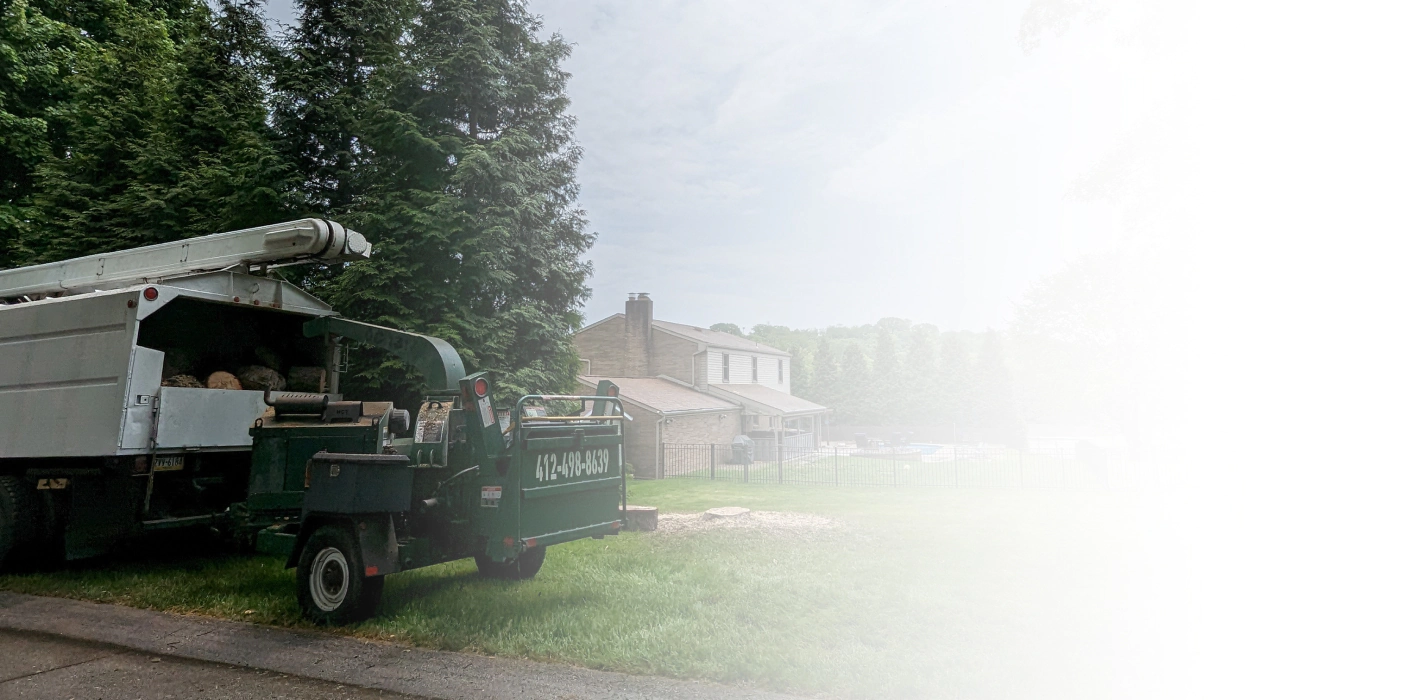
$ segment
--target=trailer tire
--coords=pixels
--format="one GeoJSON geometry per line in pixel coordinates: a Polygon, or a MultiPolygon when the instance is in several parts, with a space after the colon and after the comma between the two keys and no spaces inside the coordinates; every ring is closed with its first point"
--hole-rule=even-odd
{"type": "Polygon", "coordinates": [[[37,499],[20,478],[10,475],[0,476],[0,571],[9,572],[32,563],[33,553],[39,533],[39,516],[37,499]]]}
{"type": "Polygon", "coordinates": [[[529,548],[509,562],[496,562],[485,554],[476,554],[475,558],[479,574],[485,578],[505,580],[525,580],[533,578],[539,571],[544,562],[546,554],[546,548],[542,546],[529,548]]]}
{"type": "Polygon", "coordinates": [[[383,590],[384,576],[366,577],[356,541],[349,528],[338,525],[324,525],[313,532],[303,545],[297,568],[297,596],[303,615],[318,624],[331,625],[343,625],[369,618],[379,603],[383,590]]]}

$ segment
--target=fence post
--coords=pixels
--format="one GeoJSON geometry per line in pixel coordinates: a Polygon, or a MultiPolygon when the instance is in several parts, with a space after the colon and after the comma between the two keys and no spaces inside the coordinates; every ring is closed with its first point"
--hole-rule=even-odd
{"type": "Polygon", "coordinates": [[[655,466],[655,476],[659,479],[665,478],[665,465],[667,458],[667,443],[660,443],[659,458],[658,462],[655,466]]]}
{"type": "Polygon", "coordinates": [[[777,483],[779,484],[783,483],[783,446],[778,443],[777,446],[777,483]]]}
{"type": "Polygon", "coordinates": [[[714,481],[715,479],[716,452],[715,447],[717,446],[713,443],[709,445],[710,461],[710,479],[714,481]]]}
{"type": "Polygon", "coordinates": [[[839,472],[840,454],[838,445],[834,447],[834,455],[832,461],[832,468],[833,484],[837,486],[839,485],[839,472]]]}
{"type": "Polygon", "coordinates": [[[743,460],[743,483],[749,483],[749,467],[752,460],[743,460]]]}

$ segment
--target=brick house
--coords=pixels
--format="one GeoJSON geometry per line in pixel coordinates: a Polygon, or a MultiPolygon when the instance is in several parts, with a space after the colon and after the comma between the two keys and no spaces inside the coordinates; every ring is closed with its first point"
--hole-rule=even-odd
{"type": "Polygon", "coordinates": [[[579,382],[590,389],[602,378],[616,382],[634,420],[628,427],[627,458],[639,476],[654,476],[663,444],[729,444],[735,435],[747,434],[757,441],[757,454],[773,454],[776,445],[813,447],[820,442],[829,409],[791,394],[792,382],[790,356],[787,352],[728,333],[654,319],[652,301],[647,294],[631,294],[624,311],[588,325],[573,336],[582,366],[579,382]]]}

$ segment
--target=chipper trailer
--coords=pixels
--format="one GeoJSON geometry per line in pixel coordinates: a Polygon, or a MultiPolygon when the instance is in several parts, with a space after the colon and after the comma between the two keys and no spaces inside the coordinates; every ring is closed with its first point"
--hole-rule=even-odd
{"type": "Polygon", "coordinates": [[[593,396],[529,395],[504,408],[493,405],[493,378],[486,372],[469,373],[453,348],[441,339],[343,319],[321,301],[267,271],[290,264],[359,262],[372,254],[364,237],[331,221],[308,219],[0,272],[0,566],[11,568],[93,556],[149,532],[204,527],[260,551],[283,556],[297,571],[297,595],[304,614],[319,622],[342,624],[371,614],[389,574],[462,558],[475,558],[481,575],[521,580],[537,573],[548,545],[618,534],[626,495],[622,454],[624,412],[615,386],[604,382],[593,396]],[[421,371],[427,386],[414,418],[389,402],[345,400],[339,389],[347,349],[352,341],[387,350],[421,371]]]}

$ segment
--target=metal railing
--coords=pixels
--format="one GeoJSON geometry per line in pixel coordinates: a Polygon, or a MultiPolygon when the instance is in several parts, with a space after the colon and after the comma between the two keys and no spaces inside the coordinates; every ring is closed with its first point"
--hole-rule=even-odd
{"type": "Polygon", "coordinates": [[[844,447],[797,448],[782,446],[769,455],[756,451],[749,460],[739,447],[727,444],[662,444],[659,478],[695,478],[748,483],[949,487],[1028,488],[1117,488],[1131,485],[1134,475],[1121,451],[1080,452],[1070,448],[1052,449],[1022,449],[995,447],[940,446],[930,452],[925,448],[897,448],[859,449],[844,447]]]}

